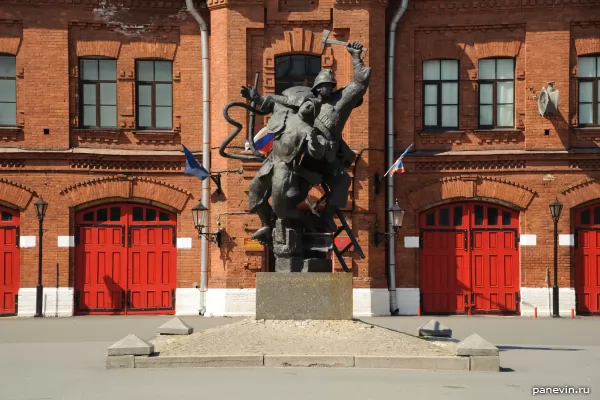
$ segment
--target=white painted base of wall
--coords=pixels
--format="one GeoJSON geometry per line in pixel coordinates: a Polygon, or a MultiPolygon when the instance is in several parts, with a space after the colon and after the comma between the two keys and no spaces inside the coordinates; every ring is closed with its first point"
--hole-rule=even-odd
{"type": "Polygon", "coordinates": [[[187,316],[199,315],[200,303],[200,288],[176,288],[176,295],[175,314],[184,316],[189,315],[187,316]]]}
{"type": "Polygon", "coordinates": [[[358,288],[353,290],[353,317],[369,317],[386,315],[390,315],[389,308],[389,291],[386,289],[376,289],[358,288]]]}
{"type": "MultiPolygon", "coordinates": [[[[74,299],[74,288],[64,287],[57,288],[43,288],[43,297],[42,312],[45,317],[69,317],[73,315],[74,299]]],[[[34,317],[36,310],[36,288],[20,288],[18,295],[18,311],[17,315],[20,317],[34,317]]]]}
{"type": "MultiPolygon", "coordinates": [[[[537,312],[539,317],[550,316],[552,312],[552,288],[529,288],[521,287],[521,316],[534,316],[534,307],[537,307],[537,312]]],[[[559,312],[562,317],[570,317],[571,309],[575,307],[575,290],[572,288],[559,288],[559,312]]]]}
{"type": "Polygon", "coordinates": [[[396,288],[397,296],[397,302],[399,310],[399,315],[418,315],[418,310],[420,302],[420,288],[396,288]]]}
{"type": "MultiPolygon", "coordinates": [[[[254,317],[256,312],[255,304],[256,298],[256,289],[224,289],[208,289],[206,296],[206,309],[205,316],[254,317]]],[[[389,291],[385,289],[353,289],[353,317],[390,316],[389,305],[389,291]]],[[[176,315],[198,315],[199,303],[199,289],[177,289],[176,315]]],[[[417,315],[419,299],[419,290],[412,288],[397,289],[398,307],[401,315],[417,315]]]]}
{"type": "Polygon", "coordinates": [[[218,316],[241,317],[254,317],[256,313],[256,309],[255,305],[256,299],[256,288],[249,289],[209,288],[206,293],[206,307],[205,316],[218,316]]]}

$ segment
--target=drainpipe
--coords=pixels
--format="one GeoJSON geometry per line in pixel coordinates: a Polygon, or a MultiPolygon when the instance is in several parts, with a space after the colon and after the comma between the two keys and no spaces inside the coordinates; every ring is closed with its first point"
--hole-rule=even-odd
{"type": "MultiPolygon", "coordinates": [[[[408,0],[402,0],[400,5],[395,14],[390,25],[389,32],[388,65],[387,80],[388,78],[387,103],[387,118],[388,122],[387,127],[387,165],[391,167],[394,162],[394,81],[395,44],[396,30],[398,22],[405,12],[407,8],[408,0]]],[[[392,236],[389,241],[388,250],[389,285],[390,309],[391,315],[398,315],[399,311],[397,301],[395,267],[395,238],[392,236]]],[[[388,175],[387,180],[387,210],[394,204],[394,179],[392,175],[388,175]]],[[[387,225],[387,232],[393,232],[392,222],[386,214],[388,218],[387,225]]]]}
{"type": "MultiPolygon", "coordinates": [[[[209,74],[208,51],[208,26],[202,17],[195,8],[193,4],[193,0],[186,0],[187,11],[192,15],[199,25],[201,32],[202,73],[203,79],[203,136],[202,163],[206,170],[210,171],[210,114],[209,91],[209,74]]],[[[206,309],[207,274],[208,264],[208,244],[206,234],[201,237],[201,260],[200,283],[200,297],[199,314],[204,316],[206,309]]],[[[202,183],[202,204],[209,209],[209,179],[205,179],[202,183]]],[[[207,232],[208,227],[204,227],[202,231],[207,232]]]]}

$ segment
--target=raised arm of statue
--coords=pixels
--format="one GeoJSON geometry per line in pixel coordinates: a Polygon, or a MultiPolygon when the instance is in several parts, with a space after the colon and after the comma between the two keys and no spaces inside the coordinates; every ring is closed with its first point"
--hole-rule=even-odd
{"type": "Polygon", "coordinates": [[[352,55],[353,71],[353,80],[342,89],[341,99],[337,107],[340,108],[347,104],[351,104],[352,108],[363,97],[367,90],[370,83],[371,68],[365,65],[360,56],[363,50],[363,45],[357,42],[353,42],[348,44],[347,51],[352,55]]]}

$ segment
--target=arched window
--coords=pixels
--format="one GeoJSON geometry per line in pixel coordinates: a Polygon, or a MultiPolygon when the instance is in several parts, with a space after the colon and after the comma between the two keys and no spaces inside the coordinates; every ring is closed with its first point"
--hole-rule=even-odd
{"type": "Polygon", "coordinates": [[[295,86],[307,86],[311,87],[321,68],[321,57],[315,56],[296,54],[291,55],[277,56],[275,63],[275,93],[280,94],[288,88],[295,86]]]}

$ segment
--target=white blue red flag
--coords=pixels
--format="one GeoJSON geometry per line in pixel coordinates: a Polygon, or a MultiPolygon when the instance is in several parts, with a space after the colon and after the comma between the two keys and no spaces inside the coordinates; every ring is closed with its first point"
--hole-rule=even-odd
{"type": "Polygon", "coordinates": [[[389,174],[393,175],[399,173],[403,173],[405,172],[402,160],[404,156],[408,153],[408,151],[412,148],[413,144],[411,144],[402,154],[395,162],[386,173],[384,177],[388,175],[389,174]]]}
{"type": "Polygon", "coordinates": [[[182,144],[183,149],[186,159],[186,165],[185,169],[184,174],[191,175],[195,176],[202,181],[209,177],[210,173],[201,165],[190,151],[182,144]]]}
{"type": "Polygon", "coordinates": [[[267,155],[271,150],[273,145],[274,137],[273,133],[269,133],[266,126],[255,135],[254,139],[255,149],[264,155],[267,155]]]}

